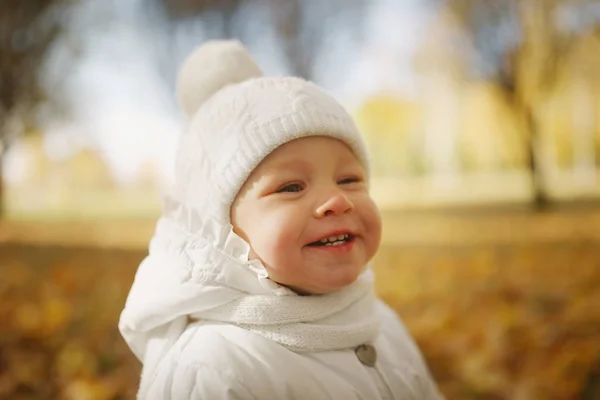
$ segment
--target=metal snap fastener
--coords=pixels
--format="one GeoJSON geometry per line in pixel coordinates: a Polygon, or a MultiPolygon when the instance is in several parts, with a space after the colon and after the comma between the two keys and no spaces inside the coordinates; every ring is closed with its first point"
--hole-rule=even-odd
{"type": "Polygon", "coordinates": [[[367,344],[359,345],[355,350],[357,357],[361,363],[365,365],[370,367],[374,367],[377,359],[377,353],[375,348],[371,345],[367,344]]]}

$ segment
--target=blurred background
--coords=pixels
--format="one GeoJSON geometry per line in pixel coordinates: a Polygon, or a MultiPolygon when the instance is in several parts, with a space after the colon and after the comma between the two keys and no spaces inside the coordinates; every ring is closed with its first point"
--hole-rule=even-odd
{"type": "Polygon", "coordinates": [[[373,193],[384,217],[383,246],[374,261],[378,293],[400,313],[419,344],[447,399],[600,399],[600,0],[2,0],[0,7],[0,399],[134,399],[141,367],[116,331],[117,319],[160,212],[160,195],[171,183],[174,148],[185,121],[175,102],[175,77],[183,58],[203,41],[215,38],[240,38],[269,75],[298,75],[315,81],[336,96],[355,117],[373,154],[373,193]]]}

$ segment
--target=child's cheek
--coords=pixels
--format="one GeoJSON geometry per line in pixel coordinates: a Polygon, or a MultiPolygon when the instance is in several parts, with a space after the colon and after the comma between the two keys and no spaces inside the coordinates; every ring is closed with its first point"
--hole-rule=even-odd
{"type": "Polygon", "coordinates": [[[277,269],[285,258],[285,254],[289,252],[289,245],[290,241],[286,233],[286,220],[276,213],[270,213],[262,218],[258,223],[260,228],[254,232],[253,251],[262,262],[270,268],[277,269]]]}
{"type": "Polygon", "coordinates": [[[286,263],[286,264],[291,262],[294,255],[298,253],[299,241],[299,232],[301,228],[295,224],[293,218],[290,218],[289,214],[279,214],[271,226],[272,228],[269,234],[269,241],[268,245],[270,257],[276,264],[286,263]]]}
{"type": "Polygon", "coordinates": [[[360,199],[358,208],[362,224],[365,230],[365,239],[367,242],[368,248],[367,250],[371,257],[377,250],[380,244],[382,227],[380,212],[378,208],[370,196],[366,195],[360,199]]]}

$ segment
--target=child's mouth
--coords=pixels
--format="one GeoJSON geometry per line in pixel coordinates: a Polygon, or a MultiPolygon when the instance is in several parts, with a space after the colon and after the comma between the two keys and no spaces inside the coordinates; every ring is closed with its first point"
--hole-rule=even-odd
{"type": "Polygon", "coordinates": [[[309,244],[309,246],[317,247],[326,246],[324,247],[333,246],[340,246],[352,241],[354,237],[350,234],[343,234],[339,235],[331,236],[309,244]]]}

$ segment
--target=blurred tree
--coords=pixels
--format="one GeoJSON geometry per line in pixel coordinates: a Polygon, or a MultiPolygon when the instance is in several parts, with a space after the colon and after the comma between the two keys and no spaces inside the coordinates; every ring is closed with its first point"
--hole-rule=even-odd
{"type": "Polygon", "coordinates": [[[353,40],[361,39],[365,11],[367,5],[365,0],[329,0],[325,1],[305,0],[268,0],[274,26],[282,42],[283,51],[290,63],[292,74],[308,79],[312,79],[317,57],[325,41],[333,35],[333,25],[340,21],[345,25],[347,30],[354,35],[353,40]]]}
{"type": "MultiPolygon", "coordinates": [[[[281,43],[282,50],[289,63],[290,74],[312,80],[316,59],[322,49],[323,43],[333,35],[333,24],[338,27],[342,24],[355,41],[361,38],[362,32],[362,23],[367,4],[366,0],[255,0],[242,3],[246,6],[250,4],[257,7],[266,7],[276,33],[281,43]]],[[[213,15],[218,23],[218,28],[211,31],[211,36],[222,38],[238,38],[242,40],[246,39],[238,28],[239,22],[238,18],[244,18],[241,0],[158,0],[172,19],[177,20],[192,18],[207,13],[213,15]]]]}
{"type": "MultiPolygon", "coordinates": [[[[34,105],[41,97],[37,76],[43,58],[56,33],[58,27],[57,20],[50,11],[51,7],[59,4],[62,0],[3,0],[0,4],[0,202],[2,201],[2,178],[1,169],[2,157],[15,135],[26,129],[31,117],[30,113],[34,105]]],[[[2,208],[0,204],[0,213],[2,208]]]]}
{"type": "Polygon", "coordinates": [[[175,18],[184,18],[198,15],[208,10],[214,9],[231,10],[236,8],[241,2],[241,0],[159,0],[164,4],[165,8],[169,15],[175,18]]]}
{"type": "MultiPolygon", "coordinates": [[[[578,95],[570,98],[569,89],[574,81],[568,77],[573,72],[584,82],[593,86],[594,78],[589,73],[574,72],[592,60],[573,62],[577,57],[575,53],[592,26],[598,24],[598,16],[592,18],[591,25],[586,14],[595,15],[590,8],[597,0],[550,0],[546,2],[519,2],[518,15],[523,34],[522,42],[514,58],[514,70],[517,89],[516,100],[529,120],[531,160],[532,169],[536,172],[539,199],[546,200],[549,170],[560,166],[566,152],[572,160],[569,169],[582,161],[574,153],[574,142],[580,138],[594,132],[587,132],[588,128],[571,124],[564,131],[559,128],[563,114],[568,114],[567,118],[581,120],[582,124],[594,118],[593,112],[586,111],[586,107],[593,107],[593,100],[578,95]],[[550,141],[561,140],[557,154],[549,158],[548,147],[550,141]],[[548,113],[552,99],[564,102],[559,113],[548,113]],[[548,130],[548,125],[554,126],[548,130]]],[[[591,143],[584,143],[586,156],[591,151],[593,159],[593,138],[591,143]]]]}
{"type": "Polygon", "coordinates": [[[223,37],[231,37],[235,36],[235,31],[236,27],[234,18],[242,2],[241,0],[160,0],[168,17],[176,20],[194,18],[205,13],[212,13],[217,19],[219,23],[219,28],[216,36],[223,37]]]}
{"type": "MultiPolygon", "coordinates": [[[[508,98],[528,122],[528,151],[529,165],[532,172],[537,205],[544,205],[547,201],[543,180],[544,162],[540,147],[544,140],[543,124],[548,124],[548,115],[540,112],[549,98],[559,90],[561,70],[564,76],[564,61],[570,57],[580,40],[598,21],[597,0],[547,0],[543,1],[499,0],[446,0],[446,4],[459,19],[469,35],[478,55],[474,63],[475,75],[484,75],[501,83],[508,98]]],[[[576,132],[570,131],[567,139],[572,141],[576,132]]]]}
{"type": "Polygon", "coordinates": [[[540,174],[536,151],[537,132],[531,109],[543,87],[552,81],[552,68],[558,57],[559,41],[551,18],[558,3],[570,0],[551,0],[542,2],[510,0],[495,1],[491,0],[447,0],[448,7],[459,19],[466,30],[477,53],[477,58],[473,64],[474,75],[497,81],[501,84],[507,96],[514,105],[523,112],[528,123],[528,162],[533,178],[535,201],[538,206],[544,205],[546,201],[540,174]]]}

